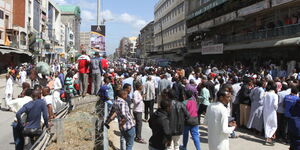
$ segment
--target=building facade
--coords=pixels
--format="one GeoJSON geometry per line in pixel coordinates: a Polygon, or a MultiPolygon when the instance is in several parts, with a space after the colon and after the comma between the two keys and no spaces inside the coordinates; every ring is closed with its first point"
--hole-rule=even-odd
{"type": "Polygon", "coordinates": [[[66,25],[66,24],[70,24],[73,30],[74,38],[74,47],[76,51],[80,50],[80,32],[81,16],[81,11],[79,7],[78,6],[68,5],[62,5],[64,6],[59,6],[61,11],[62,15],[61,14],[62,23],[66,25]]]}
{"type": "Polygon", "coordinates": [[[89,50],[91,49],[91,42],[90,40],[91,36],[90,32],[80,32],[80,46],[81,46],[83,50],[87,51],[89,54],[89,50]]]}
{"type": "Polygon", "coordinates": [[[293,55],[299,49],[300,31],[300,1],[288,0],[240,0],[236,1],[232,0],[201,0],[196,1],[192,0],[187,0],[187,44],[188,52],[186,56],[186,60],[194,60],[209,61],[213,60],[224,61],[242,60],[251,63],[258,63],[259,61],[272,59],[275,64],[278,65],[285,63],[284,61],[293,60],[300,60],[299,55],[293,55]]]}
{"type": "Polygon", "coordinates": [[[185,30],[186,26],[185,19],[185,0],[161,0],[155,5],[154,14],[154,51],[150,54],[154,57],[162,57],[173,61],[177,61],[181,58],[179,54],[184,50],[185,46],[185,30]]]}
{"type": "Polygon", "coordinates": [[[138,39],[137,50],[138,48],[137,54],[137,58],[138,58],[143,61],[147,61],[148,57],[147,57],[150,52],[151,54],[154,50],[154,21],[152,21],[146,25],[142,30],[141,28],[140,34],[138,39]]]}

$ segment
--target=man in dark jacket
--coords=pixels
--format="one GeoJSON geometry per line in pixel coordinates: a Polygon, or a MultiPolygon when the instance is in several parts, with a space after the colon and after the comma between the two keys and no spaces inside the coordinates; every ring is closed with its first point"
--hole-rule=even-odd
{"type": "Polygon", "coordinates": [[[172,137],[171,145],[167,148],[170,149],[180,150],[179,149],[179,141],[180,137],[183,133],[184,128],[186,120],[188,119],[190,115],[185,106],[183,103],[176,100],[176,94],[174,90],[170,90],[168,94],[168,98],[171,99],[171,111],[169,116],[171,133],[172,137]]]}
{"type": "Polygon", "coordinates": [[[291,107],[289,111],[291,115],[291,116],[288,121],[288,127],[289,131],[288,131],[290,138],[291,142],[290,143],[290,150],[299,150],[300,148],[300,110],[299,112],[300,106],[300,101],[298,100],[295,105],[291,107]]]}
{"type": "Polygon", "coordinates": [[[152,136],[150,137],[149,144],[149,149],[152,150],[165,150],[170,143],[171,139],[170,123],[169,122],[168,114],[170,111],[171,104],[169,100],[162,100],[161,103],[161,108],[159,108],[156,112],[152,114],[149,120],[149,125],[152,130],[152,136]]]}
{"type": "Polygon", "coordinates": [[[208,81],[206,82],[208,90],[209,90],[210,94],[210,102],[214,101],[215,99],[215,82],[213,81],[214,79],[215,78],[211,75],[208,76],[208,81]]]}
{"type": "Polygon", "coordinates": [[[184,92],[184,88],[183,84],[179,81],[178,77],[174,77],[173,79],[174,85],[173,83],[172,89],[175,91],[176,95],[176,99],[182,101],[185,99],[183,98],[184,92]]]}
{"type": "Polygon", "coordinates": [[[250,93],[253,86],[251,79],[247,77],[245,77],[243,83],[243,84],[239,92],[238,97],[240,105],[240,126],[242,126],[246,127],[247,125],[248,120],[250,115],[251,106],[250,93]]]}

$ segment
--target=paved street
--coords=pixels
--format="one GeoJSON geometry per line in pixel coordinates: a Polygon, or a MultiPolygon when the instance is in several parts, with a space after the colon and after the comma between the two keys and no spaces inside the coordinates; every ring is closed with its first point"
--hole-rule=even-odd
{"type": "MultiPolygon", "coordinates": [[[[288,150],[290,146],[278,143],[275,143],[275,146],[267,146],[263,145],[265,139],[261,136],[255,136],[248,132],[244,130],[235,132],[240,136],[240,137],[236,139],[230,139],[230,150],[288,150]]],[[[111,133],[109,137],[112,142],[116,148],[120,148],[119,135],[120,135],[118,127],[117,121],[112,121],[110,125],[112,131],[110,131],[111,133]],[[111,137],[111,136],[115,136],[116,137],[111,137]]],[[[204,150],[208,150],[208,144],[207,127],[205,126],[200,126],[200,131],[201,149],[204,150]]],[[[149,127],[148,123],[143,122],[142,137],[144,139],[148,142],[152,134],[151,130],[149,127]]],[[[135,142],[134,145],[134,150],[144,150],[148,149],[148,144],[140,144],[135,142]]],[[[193,141],[191,137],[190,136],[187,148],[187,150],[193,150],[195,149],[193,141]]],[[[181,145],[182,143],[182,138],[180,141],[181,145]]]]}

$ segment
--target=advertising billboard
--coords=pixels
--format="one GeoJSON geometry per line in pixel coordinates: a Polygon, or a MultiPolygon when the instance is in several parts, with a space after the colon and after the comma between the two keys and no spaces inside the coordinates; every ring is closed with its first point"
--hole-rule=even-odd
{"type": "Polygon", "coordinates": [[[92,25],[91,27],[91,31],[90,35],[91,33],[90,39],[91,45],[91,49],[98,52],[105,52],[105,26],[103,25],[92,25]]]}

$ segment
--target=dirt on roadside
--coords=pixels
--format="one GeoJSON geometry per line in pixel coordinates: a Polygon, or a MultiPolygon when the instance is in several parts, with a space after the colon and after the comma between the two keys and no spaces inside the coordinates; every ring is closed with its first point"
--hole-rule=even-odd
{"type": "Polygon", "coordinates": [[[92,150],[94,149],[95,141],[95,118],[96,120],[97,116],[95,113],[95,108],[96,102],[92,103],[81,106],[72,111],[71,113],[67,115],[67,117],[63,119],[63,125],[64,123],[63,132],[64,136],[63,137],[64,141],[61,143],[56,142],[58,141],[53,141],[47,148],[47,150],[92,150]]]}

